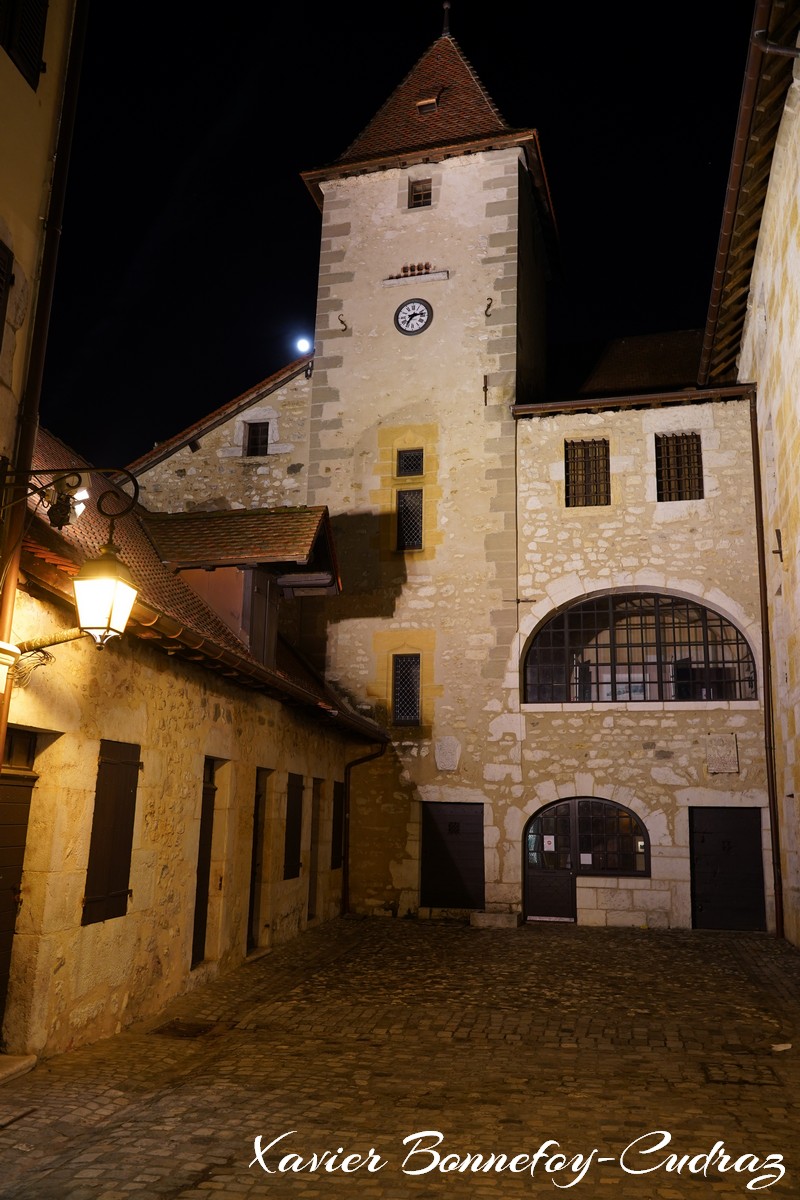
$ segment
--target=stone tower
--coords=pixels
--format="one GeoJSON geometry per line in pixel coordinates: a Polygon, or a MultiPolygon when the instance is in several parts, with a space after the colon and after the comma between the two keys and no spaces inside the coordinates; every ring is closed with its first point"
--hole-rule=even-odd
{"type": "Polygon", "coordinates": [[[544,378],[544,292],[553,226],[536,131],[508,127],[453,38],[446,31],[431,46],[361,134],[332,166],[303,174],[322,211],[322,239],[309,431],[308,504],[327,505],[334,519],[344,592],[322,610],[329,677],[356,702],[383,720],[394,736],[389,754],[354,773],[352,786],[350,902],[356,911],[476,908],[518,900],[518,885],[507,890],[492,867],[492,848],[501,834],[485,782],[512,794],[518,769],[505,760],[500,696],[517,619],[515,424],[510,407],[540,397],[544,378]],[[443,837],[453,842],[443,861],[436,848],[443,837]]]}

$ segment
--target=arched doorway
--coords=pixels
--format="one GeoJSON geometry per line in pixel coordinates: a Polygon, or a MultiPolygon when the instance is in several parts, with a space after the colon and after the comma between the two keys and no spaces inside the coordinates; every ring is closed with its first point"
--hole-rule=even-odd
{"type": "Polygon", "coordinates": [[[576,921],[576,875],[629,876],[650,876],[650,854],[649,839],[643,822],[630,810],[612,801],[596,797],[573,797],[547,805],[532,816],[526,825],[523,837],[523,910],[525,920],[576,921]]]}

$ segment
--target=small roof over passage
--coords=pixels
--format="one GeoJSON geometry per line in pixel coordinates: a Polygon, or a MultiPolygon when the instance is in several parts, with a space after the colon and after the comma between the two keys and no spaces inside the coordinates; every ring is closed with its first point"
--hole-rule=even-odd
{"type": "Polygon", "coordinates": [[[340,589],[328,509],[324,506],[290,508],[200,511],[180,513],[143,513],[144,523],[162,560],[177,570],[231,566],[271,566],[276,572],[284,587],[336,594],[340,589]]]}

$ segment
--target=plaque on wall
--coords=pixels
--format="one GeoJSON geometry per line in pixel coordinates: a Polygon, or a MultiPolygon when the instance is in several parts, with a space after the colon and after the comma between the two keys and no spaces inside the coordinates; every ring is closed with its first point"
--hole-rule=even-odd
{"type": "Polygon", "coordinates": [[[455,771],[460,763],[461,745],[458,739],[454,737],[448,736],[435,741],[435,760],[438,769],[442,771],[455,771]]]}
{"type": "Polygon", "coordinates": [[[707,749],[707,766],[710,774],[729,773],[739,773],[738,749],[736,734],[708,734],[707,749]]]}

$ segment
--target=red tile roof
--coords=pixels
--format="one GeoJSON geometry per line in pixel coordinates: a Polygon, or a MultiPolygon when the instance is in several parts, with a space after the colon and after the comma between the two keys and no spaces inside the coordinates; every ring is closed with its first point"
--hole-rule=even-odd
{"type": "Polygon", "coordinates": [[[332,542],[327,507],[315,507],[198,511],[174,513],[145,513],[144,522],[164,562],[182,566],[231,565],[263,563],[309,565],[316,547],[318,557],[322,557],[330,568],[330,548],[332,542]]]}
{"type": "Polygon", "coordinates": [[[446,35],[436,40],[392,94],[368,125],[337,161],[347,163],[409,151],[483,138],[510,130],[453,37],[446,35]],[[435,111],[421,112],[416,102],[436,98],[435,111]]]}
{"type": "MultiPolygon", "coordinates": [[[[342,728],[368,740],[386,741],[386,734],[373,721],[353,711],[283,638],[278,640],[276,668],[270,668],[257,661],[233,632],[184,580],[163,563],[145,527],[151,514],[138,504],[114,523],[113,541],[140,590],[130,628],[132,635],[150,641],[158,648],[196,662],[198,666],[214,669],[234,681],[276,696],[283,701],[324,712],[342,728]]],[[[52,591],[67,597],[67,581],[87,558],[96,557],[109,538],[109,520],[98,511],[98,501],[106,513],[120,512],[131,498],[110,480],[90,470],[90,464],[48,432],[40,428],[32,469],[55,468],[34,480],[45,487],[55,475],[74,469],[82,474],[82,481],[92,497],[78,521],[59,531],[47,524],[45,504],[35,495],[28,500],[32,516],[23,543],[25,570],[52,591]]],[[[231,517],[239,514],[227,512],[220,516],[231,517]]]]}

